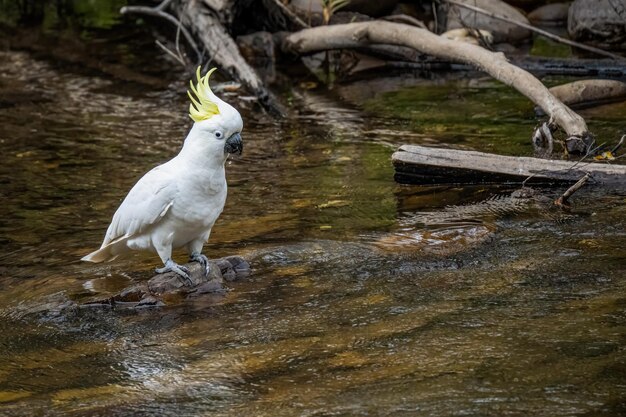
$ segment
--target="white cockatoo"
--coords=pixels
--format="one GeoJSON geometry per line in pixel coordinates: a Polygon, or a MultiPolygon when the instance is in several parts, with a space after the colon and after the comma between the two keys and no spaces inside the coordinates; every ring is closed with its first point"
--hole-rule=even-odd
{"type": "Polygon", "coordinates": [[[241,133],[243,126],[242,118],[237,110],[214,95],[209,86],[209,78],[215,68],[202,77],[198,68],[196,86],[191,82],[189,115],[195,122],[186,138],[179,154],[168,162],[156,167],[143,176],[130,191],[114,215],[100,249],[82,258],[83,261],[97,262],[108,261],[133,250],[145,250],[156,251],[164,264],[164,268],[156,269],[157,273],[174,272],[190,282],[189,270],[172,260],[172,249],[186,247],[192,261],[199,262],[208,276],[209,270],[208,258],[201,253],[204,243],[208,240],[212,227],[223,209],[227,194],[227,184],[225,176],[225,162],[231,152],[241,154],[243,147],[241,133]]]}

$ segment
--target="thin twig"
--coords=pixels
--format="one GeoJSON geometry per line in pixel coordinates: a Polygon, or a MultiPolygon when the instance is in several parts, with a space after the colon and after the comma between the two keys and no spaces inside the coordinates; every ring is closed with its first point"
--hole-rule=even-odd
{"type": "Polygon", "coordinates": [[[182,28],[182,21],[179,20],[179,24],[176,33],[175,41],[175,45],[176,51],[181,60],[184,61],[184,55],[181,51],[180,46],[180,36],[182,28]]]}
{"type": "Polygon", "coordinates": [[[610,151],[613,154],[615,154],[616,151],[620,149],[620,148],[623,144],[626,138],[626,135],[622,135],[621,139],[620,140],[616,146],[610,151]]]}
{"type": "MultiPolygon", "coordinates": [[[[573,163],[570,167],[553,171],[551,172],[570,171],[578,167],[578,165],[582,163],[586,158],[590,156],[593,144],[592,143],[587,151],[585,155],[583,155],[580,159],[573,163]]],[[[529,176],[522,182],[522,186],[525,186],[528,181],[537,175],[541,174],[543,171],[538,171],[529,176]]],[[[593,160],[587,162],[578,169],[582,169],[587,166],[595,162],[593,160]]]]}
{"type": "Polygon", "coordinates": [[[166,9],[172,1],[173,0],[163,0],[160,4],[153,8],[156,10],[161,11],[162,11],[166,9]]]}
{"type": "Polygon", "coordinates": [[[591,176],[591,173],[586,173],[582,178],[564,192],[562,196],[561,196],[555,200],[554,204],[559,207],[568,207],[568,199],[588,181],[591,176]]]}
{"type": "Polygon", "coordinates": [[[507,22],[537,33],[545,37],[555,41],[561,43],[591,52],[617,60],[626,60],[626,58],[601,49],[590,46],[566,39],[530,25],[501,15],[497,15],[479,7],[459,2],[455,0],[443,0],[448,3],[477,12],[489,17],[507,22]]]}
{"type": "Polygon", "coordinates": [[[166,53],[172,57],[184,67],[186,67],[186,63],[184,61],[180,56],[168,48],[158,40],[155,41],[155,42],[157,46],[158,46],[166,53]]]}
{"type": "Polygon", "coordinates": [[[167,6],[171,0],[165,0],[158,6],[154,8],[142,6],[125,6],[120,9],[120,14],[130,14],[128,13],[142,14],[159,17],[164,19],[180,27],[180,29],[189,44],[196,54],[199,62],[201,62],[202,56],[193,38],[186,28],[182,25],[178,19],[172,15],[161,10],[162,6],[167,6]]]}
{"type": "Polygon", "coordinates": [[[403,23],[418,27],[428,30],[427,26],[421,21],[415,18],[405,14],[397,14],[388,16],[382,18],[382,20],[392,21],[398,23],[403,23]]]}
{"type": "Polygon", "coordinates": [[[306,23],[291,10],[279,0],[274,0],[274,2],[279,9],[288,17],[292,20],[291,21],[295,23],[301,27],[299,28],[308,28],[311,26],[306,23]]]}

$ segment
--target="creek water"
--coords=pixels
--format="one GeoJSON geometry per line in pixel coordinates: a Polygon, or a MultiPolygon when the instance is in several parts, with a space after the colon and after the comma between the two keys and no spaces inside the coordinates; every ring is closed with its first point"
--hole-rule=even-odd
{"type": "MultiPolygon", "coordinates": [[[[477,415],[613,416],[626,414],[626,216],[624,192],[580,190],[569,213],[552,209],[549,200],[564,189],[540,190],[547,199],[512,200],[510,188],[402,186],[394,183],[390,156],[398,145],[408,143],[450,146],[512,154],[531,154],[529,135],[536,120],[527,101],[510,90],[485,79],[423,79],[410,74],[384,80],[355,82],[328,92],[325,88],[288,90],[293,107],[285,120],[274,119],[234,92],[223,97],[240,108],[244,119],[245,154],[228,161],[229,200],[204,252],[210,257],[240,254],[252,263],[252,276],[229,284],[229,293],[211,294],[153,309],[78,309],[65,306],[113,293],[152,276],[159,257],[143,253],[105,265],[81,264],[80,257],[98,247],[111,217],[128,190],[143,173],[176,154],[188,129],[186,79],[160,56],[150,74],[163,85],[123,81],[95,69],[59,61],[29,49],[0,51],[0,142],[4,151],[0,172],[0,415],[205,415],[228,416],[477,415]]],[[[623,103],[584,111],[593,131],[613,140],[623,133],[623,103]]],[[[128,48],[120,53],[127,68],[139,73],[156,49],[128,48]]],[[[113,32],[105,30],[105,45],[118,45],[113,32]]],[[[86,37],[87,45],[101,45],[100,40],[86,37]]]]}

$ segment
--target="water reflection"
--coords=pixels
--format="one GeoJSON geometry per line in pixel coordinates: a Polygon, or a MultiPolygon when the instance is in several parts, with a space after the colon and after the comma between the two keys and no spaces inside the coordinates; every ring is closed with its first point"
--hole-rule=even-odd
{"type": "Polygon", "coordinates": [[[3,203],[0,207],[0,413],[23,416],[26,410],[44,414],[153,415],[453,415],[530,414],[534,415],[619,414],[623,393],[624,275],[625,246],[623,196],[581,193],[575,210],[562,222],[539,200],[516,200],[507,189],[399,187],[393,183],[389,155],[410,128],[353,107],[343,107],[323,93],[301,92],[299,110],[285,122],[272,121],[245,107],[247,154],[228,163],[230,198],[206,251],[212,258],[239,252],[251,260],[256,272],[227,294],[202,296],[150,311],[76,308],[74,303],[94,294],[108,294],[150,276],[156,257],[144,254],[107,265],[85,265],[76,260],[97,246],[110,217],[130,186],[146,171],[176,153],[189,126],[185,115],[184,80],[169,90],[127,91],[114,80],[58,70],[21,52],[2,52],[0,56],[0,139],[6,152],[0,169],[3,203]]]}

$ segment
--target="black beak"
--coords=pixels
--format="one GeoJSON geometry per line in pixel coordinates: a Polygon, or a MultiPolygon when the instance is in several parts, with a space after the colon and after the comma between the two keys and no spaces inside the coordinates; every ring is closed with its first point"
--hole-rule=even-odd
{"type": "Polygon", "coordinates": [[[225,153],[235,153],[241,156],[243,149],[243,142],[241,137],[239,133],[235,133],[226,140],[224,149],[225,153]]]}

